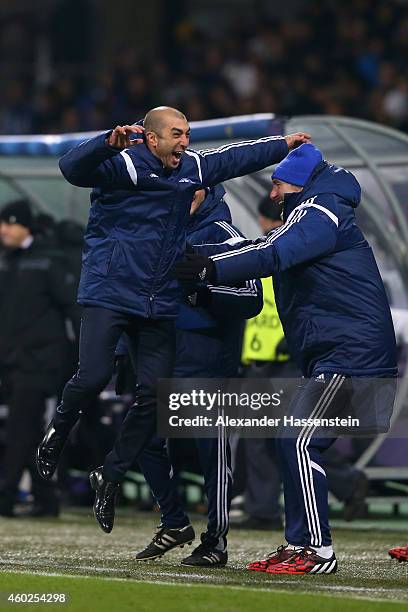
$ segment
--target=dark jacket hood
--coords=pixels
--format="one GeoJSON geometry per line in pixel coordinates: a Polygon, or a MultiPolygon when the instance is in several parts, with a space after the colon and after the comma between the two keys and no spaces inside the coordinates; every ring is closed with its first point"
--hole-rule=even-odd
{"type": "Polygon", "coordinates": [[[357,180],[351,172],[324,161],[317,165],[312,175],[302,191],[285,195],[285,218],[298,205],[307,199],[320,194],[328,193],[336,195],[342,199],[344,204],[349,204],[352,208],[356,208],[359,204],[361,199],[361,188],[357,180]]]}

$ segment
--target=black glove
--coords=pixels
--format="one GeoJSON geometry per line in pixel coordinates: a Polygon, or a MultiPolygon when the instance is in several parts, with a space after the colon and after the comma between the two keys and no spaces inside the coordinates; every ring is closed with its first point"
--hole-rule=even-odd
{"type": "Polygon", "coordinates": [[[201,307],[205,308],[210,306],[212,298],[211,292],[205,287],[197,287],[196,291],[187,295],[187,300],[190,306],[197,307],[201,307]]]}
{"type": "Polygon", "coordinates": [[[207,281],[212,283],[215,282],[216,273],[215,272],[215,265],[211,259],[198,254],[193,254],[187,253],[185,259],[176,263],[173,267],[174,276],[182,283],[187,281],[194,282],[207,281]]]}

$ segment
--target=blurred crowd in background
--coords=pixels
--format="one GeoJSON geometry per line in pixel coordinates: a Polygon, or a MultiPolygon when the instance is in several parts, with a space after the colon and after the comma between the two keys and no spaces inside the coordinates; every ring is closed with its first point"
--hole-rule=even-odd
{"type": "Polygon", "coordinates": [[[69,21],[58,19],[38,40],[30,22],[21,17],[9,17],[0,24],[0,49],[3,72],[7,79],[0,104],[0,134],[52,133],[104,129],[116,124],[140,119],[150,107],[163,103],[181,108],[191,121],[258,112],[272,112],[283,115],[328,114],[353,116],[391,125],[408,131],[408,4],[396,0],[310,1],[291,19],[281,20],[277,10],[276,19],[254,12],[232,24],[228,31],[201,29],[186,17],[174,19],[167,36],[154,54],[148,54],[136,36],[134,40],[125,39],[110,63],[94,62],[92,54],[92,38],[88,33],[92,20],[92,13],[86,0],[79,0],[75,4],[82,14],[72,31],[69,21]]]}

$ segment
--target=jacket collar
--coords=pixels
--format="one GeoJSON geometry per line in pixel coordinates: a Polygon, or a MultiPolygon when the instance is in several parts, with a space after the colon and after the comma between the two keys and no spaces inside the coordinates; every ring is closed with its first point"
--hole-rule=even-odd
{"type": "Polygon", "coordinates": [[[152,170],[160,173],[161,174],[167,170],[163,165],[163,164],[159,158],[151,152],[146,143],[142,143],[144,144],[135,145],[135,147],[127,150],[133,151],[139,155],[148,165],[152,170]]]}
{"type": "MultiPolygon", "coordinates": [[[[158,157],[151,152],[146,143],[134,146],[135,150],[148,165],[151,170],[155,172],[160,176],[168,177],[182,168],[184,154],[182,157],[178,167],[174,170],[166,168],[158,157]]],[[[130,150],[134,148],[132,147],[130,150]]]]}
{"type": "Polygon", "coordinates": [[[309,179],[301,191],[297,192],[289,193],[285,194],[284,198],[283,211],[283,220],[286,221],[288,217],[295,208],[301,203],[304,198],[305,193],[308,191],[311,185],[315,180],[320,173],[327,167],[327,162],[323,161],[316,166],[311,175],[309,179]]]}

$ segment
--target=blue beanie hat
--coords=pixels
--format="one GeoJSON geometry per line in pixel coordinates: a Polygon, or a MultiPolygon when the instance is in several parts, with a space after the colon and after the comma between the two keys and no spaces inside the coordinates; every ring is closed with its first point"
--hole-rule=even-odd
{"type": "Polygon", "coordinates": [[[323,161],[323,157],[319,149],[312,144],[305,143],[290,152],[276,167],[272,175],[272,179],[277,179],[294,185],[303,187],[307,182],[316,166],[323,161]]]}

